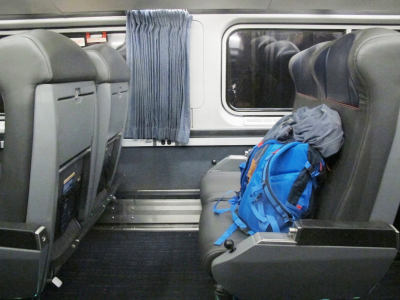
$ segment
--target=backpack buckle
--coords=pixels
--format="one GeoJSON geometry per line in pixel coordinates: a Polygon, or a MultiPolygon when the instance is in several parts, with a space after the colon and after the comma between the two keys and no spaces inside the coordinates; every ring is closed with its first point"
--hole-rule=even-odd
{"type": "Polygon", "coordinates": [[[309,161],[306,161],[305,166],[304,166],[307,171],[311,177],[317,177],[320,173],[317,167],[315,170],[309,161]]]}

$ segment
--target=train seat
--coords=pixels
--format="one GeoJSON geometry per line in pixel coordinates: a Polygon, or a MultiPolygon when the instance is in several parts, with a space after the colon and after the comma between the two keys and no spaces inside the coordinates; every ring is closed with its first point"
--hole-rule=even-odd
{"type": "Polygon", "coordinates": [[[0,40],[0,89],[5,105],[6,124],[2,166],[2,175],[0,179],[0,258],[0,298],[32,297],[40,293],[48,278],[67,258],[80,234],[82,227],[83,209],[87,200],[87,185],[90,175],[89,168],[93,137],[96,99],[95,80],[95,68],[85,52],[68,38],[52,31],[34,30],[28,32],[7,37],[0,40]]]}
{"type": "Polygon", "coordinates": [[[333,42],[322,42],[300,52],[292,57],[289,63],[289,71],[295,85],[295,95],[294,108],[297,108],[301,106],[310,106],[308,107],[316,106],[321,104],[321,100],[324,96],[324,89],[318,80],[314,69],[315,60],[318,58],[320,53],[326,49],[333,42]]]}
{"type": "Polygon", "coordinates": [[[120,53],[116,50],[105,44],[97,44],[84,48],[96,68],[97,73],[96,80],[98,103],[97,107],[96,128],[96,151],[93,152],[93,170],[94,176],[89,188],[91,202],[87,209],[87,214],[101,210],[105,202],[109,201],[116,188],[113,184],[113,181],[118,163],[127,115],[128,107],[128,93],[130,73],[127,65],[120,53]]]}
{"type": "Polygon", "coordinates": [[[299,50],[295,44],[286,40],[281,40],[268,44],[264,49],[264,67],[262,71],[263,73],[263,81],[261,85],[261,92],[259,96],[262,98],[266,106],[271,107],[290,107],[293,105],[294,97],[294,87],[292,79],[291,79],[288,67],[289,61],[291,57],[299,52],[299,50]]]}
{"type": "MultiPolygon", "coordinates": [[[[400,166],[400,120],[398,120],[400,87],[397,80],[400,76],[400,33],[385,29],[367,29],[348,34],[333,42],[320,46],[316,57],[303,52],[293,57],[290,64],[297,92],[305,93],[300,87],[301,83],[292,66],[307,65],[306,62],[296,61],[313,57],[311,67],[316,81],[322,86],[323,95],[318,93],[321,102],[338,111],[341,117],[346,140],[341,151],[327,162],[332,170],[327,180],[316,195],[317,208],[315,218],[296,222],[289,233],[258,233],[250,237],[237,230],[231,238],[233,242],[228,248],[214,246],[213,242],[228,228],[232,221],[229,213],[218,216],[213,213],[213,202],[204,203],[200,224],[200,248],[203,263],[214,279],[230,293],[242,299],[288,298],[292,299],[319,298],[349,298],[357,296],[363,297],[383,277],[397,253],[399,235],[397,230],[392,227],[400,201],[397,195],[396,173],[400,166]],[[305,239],[306,233],[310,233],[311,239],[305,239]],[[265,283],[275,283],[266,289],[265,283]],[[346,240],[347,233],[352,237],[346,240]]],[[[310,102],[297,97],[295,106],[302,106],[310,102]]]]}
{"type": "MultiPolygon", "coordinates": [[[[247,159],[245,156],[229,156],[220,162],[206,173],[201,182],[201,198],[203,209],[200,221],[202,230],[200,231],[201,241],[200,245],[203,255],[202,263],[210,273],[211,269],[211,263],[215,257],[227,250],[222,246],[217,246],[213,245],[216,239],[229,227],[232,222],[230,212],[216,217],[208,217],[213,215],[213,207],[216,201],[223,199],[220,203],[221,209],[228,205],[227,201],[233,196],[233,192],[238,192],[240,189],[240,177],[239,164],[247,159]]],[[[311,98],[313,102],[320,103],[318,92],[318,84],[313,75],[313,68],[310,67],[314,58],[313,54],[318,52],[326,43],[320,43],[293,56],[293,59],[290,61],[291,71],[297,90],[295,101],[307,101],[311,98]],[[310,80],[303,80],[307,78],[310,80]]],[[[246,238],[246,235],[237,231],[231,237],[236,243],[246,238]]]]}

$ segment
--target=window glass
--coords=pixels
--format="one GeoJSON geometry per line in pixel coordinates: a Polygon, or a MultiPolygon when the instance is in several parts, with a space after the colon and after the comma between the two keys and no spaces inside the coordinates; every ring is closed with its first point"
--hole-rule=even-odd
{"type": "Polygon", "coordinates": [[[239,111],[266,111],[291,109],[294,101],[294,86],[288,70],[288,63],[291,57],[300,51],[318,43],[339,38],[344,34],[344,30],[332,30],[262,29],[240,29],[231,33],[227,39],[226,68],[226,102],[233,109],[239,111]]]}

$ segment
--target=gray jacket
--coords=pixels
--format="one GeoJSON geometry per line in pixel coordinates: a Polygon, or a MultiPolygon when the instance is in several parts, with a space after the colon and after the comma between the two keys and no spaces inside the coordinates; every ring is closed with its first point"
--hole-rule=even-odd
{"type": "Polygon", "coordinates": [[[337,153],[340,149],[344,141],[344,134],[342,128],[341,120],[339,114],[324,104],[311,108],[305,107],[301,107],[291,114],[281,118],[267,133],[264,138],[264,140],[275,139],[281,142],[286,142],[297,141],[309,144],[319,151],[325,158],[337,153]]]}

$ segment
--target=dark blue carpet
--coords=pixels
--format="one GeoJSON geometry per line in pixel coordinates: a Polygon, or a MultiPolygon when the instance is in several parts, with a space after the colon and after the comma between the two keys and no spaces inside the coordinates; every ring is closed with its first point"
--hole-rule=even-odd
{"type": "Polygon", "coordinates": [[[72,299],[76,300],[151,299],[197,299],[201,300],[214,299],[212,281],[200,265],[198,246],[198,232],[148,232],[126,231],[108,231],[92,230],[82,242],[79,248],[61,270],[58,276],[64,283],[60,290],[49,284],[42,295],[41,300],[72,299]]]}
{"type": "Polygon", "coordinates": [[[379,282],[371,292],[370,296],[367,298],[372,300],[376,299],[383,300],[396,300],[400,299],[400,256],[396,261],[394,261],[390,268],[381,282],[379,282]]]}
{"type": "MultiPolygon", "coordinates": [[[[58,275],[63,282],[63,286],[59,289],[49,284],[43,294],[40,300],[100,300],[104,299],[111,300],[149,299],[202,300],[214,299],[212,280],[200,266],[197,232],[149,232],[127,231],[108,231],[92,230],[82,242],[78,250],[63,267],[58,275]]],[[[400,260],[396,260],[393,264],[386,276],[373,290],[368,299],[391,300],[400,299],[400,260]]]]}

